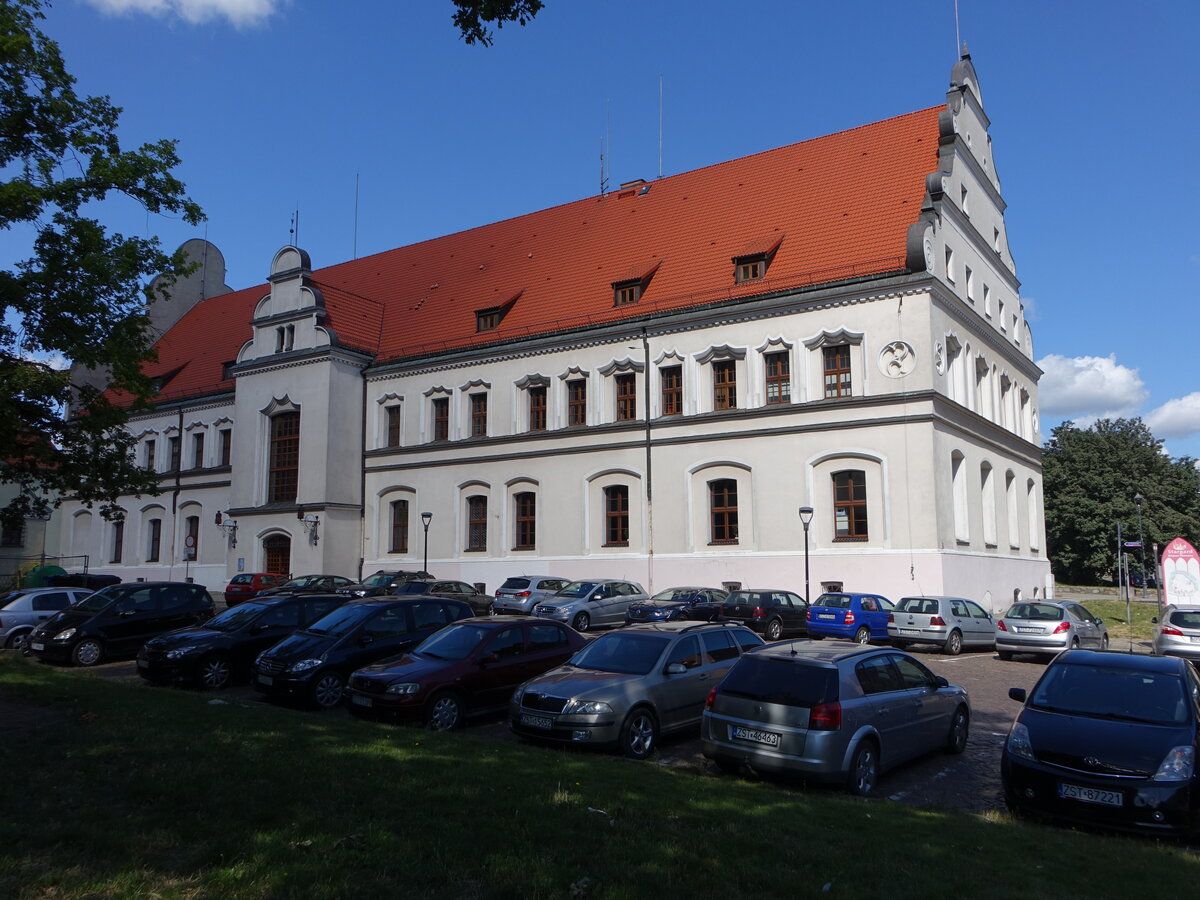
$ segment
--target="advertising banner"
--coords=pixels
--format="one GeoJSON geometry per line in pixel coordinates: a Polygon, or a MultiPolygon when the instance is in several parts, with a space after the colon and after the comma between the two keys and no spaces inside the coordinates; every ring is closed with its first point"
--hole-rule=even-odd
{"type": "Polygon", "coordinates": [[[1182,538],[1175,538],[1164,549],[1161,559],[1165,603],[1180,606],[1200,606],[1200,556],[1192,545],[1182,538]]]}

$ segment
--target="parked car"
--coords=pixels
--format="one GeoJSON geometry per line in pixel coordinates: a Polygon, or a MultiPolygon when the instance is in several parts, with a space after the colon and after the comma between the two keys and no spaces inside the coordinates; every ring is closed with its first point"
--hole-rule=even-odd
{"type": "Polygon", "coordinates": [[[1001,774],[1006,803],[1015,812],[1042,816],[1080,825],[1155,833],[1195,833],[1200,811],[1200,789],[1195,758],[1200,736],[1197,714],[1200,680],[1194,667],[1183,659],[1087,650],[1069,650],[1054,657],[1030,693],[1020,688],[1009,689],[1009,697],[1025,704],[1011,727],[1002,753],[1001,774]]]}
{"type": "Polygon", "coordinates": [[[226,607],[230,607],[250,599],[255,596],[261,591],[280,586],[288,580],[285,575],[269,573],[237,573],[230,581],[224,591],[224,596],[226,607]]]}
{"type": "Polygon", "coordinates": [[[1141,572],[1131,569],[1128,576],[1129,583],[1131,587],[1140,589],[1144,586],[1148,588],[1157,588],[1157,579],[1154,571],[1147,571],[1144,581],[1141,572]]]}
{"type": "Polygon", "coordinates": [[[19,589],[0,596],[0,647],[15,648],[22,639],[30,635],[38,624],[49,620],[55,613],[68,607],[89,595],[92,591],[84,589],[70,589],[54,587],[19,589]]]}
{"type": "Polygon", "coordinates": [[[89,591],[93,591],[116,584],[121,583],[122,579],[116,575],[101,573],[85,573],[71,573],[51,575],[47,576],[46,580],[50,586],[83,588],[89,591]]]}
{"type": "Polygon", "coordinates": [[[454,730],[470,715],[505,709],[515,688],[524,681],[563,663],[586,643],[586,638],[560,622],[489,617],[461,620],[438,631],[406,654],[362,668],[351,674],[348,690],[351,710],[355,715],[374,718],[421,719],[434,730],[454,730]]]}
{"type": "Polygon", "coordinates": [[[894,611],[890,613],[887,627],[889,640],[893,646],[902,648],[915,643],[928,643],[939,645],[947,655],[958,655],[965,647],[994,648],[996,638],[996,629],[991,615],[975,602],[962,598],[938,596],[904,597],[897,602],[894,611]]]}
{"type": "Polygon", "coordinates": [[[87,596],[40,625],[31,636],[31,648],[40,659],[83,666],[95,665],[107,657],[133,654],[149,639],[167,631],[202,623],[213,617],[213,599],[203,586],[185,582],[133,582],[110,586],[87,596]]]}
{"type": "Polygon", "coordinates": [[[789,635],[807,634],[807,615],[808,605],[804,598],[790,591],[773,589],[736,590],[729,594],[721,608],[721,617],[727,620],[736,621],[761,634],[770,642],[789,635]]]}
{"type": "Polygon", "coordinates": [[[659,592],[648,600],[635,602],[626,610],[625,624],[656,621],[687,620],[712,621],[720,616],[722,604],[728,596],[728,592],[720,588],[688,587],[669,588],[659,592]]]}
{"type": "Polygon", "coordinates": [[[534,607],[534,616],[546,617],[569,623],[576,631],[584,632],[595,626],[615,626],[623,624],[626,610],[632,603],[649,599],[640,584],[612,579],[592,579],[571,582],[551,597],[534,607]]]}
{"type": "Polygon", "coordinates": [[[296,632],[258,656],[253,666],[253,685],[259,691],[275,697],[293,697],[308,701],[320,709],[334,708],[342,701],[345,682],[354,670],[409,649],[446,625],[473,616],[472,608],[462,601],[423,597],[415,598],[375,597],[349,601],[302,630],[296,632]]]}
{"type": "Polygon", "coordinates": [[[550,576],[533,575],[511,576],[495,591],[494,614],[511,614],[530,615],[536,605],[559,591],[569,583],[569,579],[550,576]]]}
{"type": "Polygon", "coordinates": [[[390,571],[380,570],[358,583],[351,584],[338,589],[338,592],[361,598],[365,597],[385,595],[393,592],[395,588],[410,580],[428,580],[434,577],[423,570],[396,570],[390,571]]]}
{"type": "Polygon", "coordinates": [[[254,596],[259,597],[272,596],[282,594],[315,593],[331,593],[354,584],[352,580],[343,576],[318,574],[320,575],[308,575],[292,578],[277,586],[261,590],[254,596]]]}
{"type": "MultiPolygon", "coordinates": [[[[1195,607],[1183,608],[1173,605],[1167,605],[1160,616],[1151,619],[1156,626],[1153,641],[1153,651],[1155,655],[1166,656],[1176,656],[1194,660],[1200,660],[1200,609],[1195,607]]],[[[0,619],[4,615],[0,611],[0,619]]]]}
{"type": "Polygon", "coordinates": [[[403,583],[394,588],[391,594],[397,596],[426,595],[461,600],[469,604],[474,611],[473,615],[491,615],[495,597],[479,592],[475,586],[461,581],[439,580],[412,580],[403,583]]]}
{"type": "Polygon", "coordinates": [[[632,626],[597,637],[563,665],[520,686],[513,695],[509,711],[509,727],[516,734],[541,741],[597,745],[616,745],[628,758],[645,759],[656,747],[659,734],[696,726],[707,695],[741,655],[762,645],[761,637],[734,623],[702,623],[678,621],[632,626]]]}
{"type": "Polygon", "coordinates": [[[708,698],[701,730],[704,754],[722,770],[734,771],[746,764],[761,772],[797,775],[814,780],[841,783],[850,792],[865,796],[875,789],[880,772],[937,749],[961,754],[969,737],[970,705],[966,690],[931,672],[912,655],[892,648],[832,643],[815,643],[801,640],[774,644],[742,657],[708,698]]]}
{"type": "Polygon", "coordinates": [[[226,610],[203,624],[170,632],[148,640],[142,647],[137,658],[138,674],[149,681],[159,683],[188,683],[211,689],[223,688],[233,681],[243,681],[249,678],[252,664],[257,655],[294,632],[311,624],[345,602],[346,598],[338,594],[257,597],[226,610]]]}
{"type": "Polygon", "coordinates": [[[877,594],[851,593],[824,593],[810,606],[807,613],[807,631],[809,638],[820,639],[827,637],[854,641],[861,644],[888,639],[888,619],[895,606],[889,599],[877,594]]]}
{"type": "Polygon", "coordinates": [[[1083,647],[1098,649],[1108,649],[1109,636],[1104,622],[1080,604],[1072,602],[1024,601],[1014,604],[995,624],[995,645],[1001,660],[1009,660],[1016,652],[1052,656],[1065,649],[1083,647]]]}

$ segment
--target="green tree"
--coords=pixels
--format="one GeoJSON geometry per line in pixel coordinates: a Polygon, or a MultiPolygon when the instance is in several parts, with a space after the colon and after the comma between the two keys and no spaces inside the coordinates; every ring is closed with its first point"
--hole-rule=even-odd
{"type": "Polygon", "coordinates": [[[1142,494],[1142,521],[1148,567],[1152,560],[1151,542],[1165,543],[1180,535],[1195,544],[1200,536],[1200,471],[1191,457],[1171,458],[1163,452],[1163,445],[1139,418],[1099,421],[1085,431],[1069,421],[1055,428],[1045,447],[1043,461],[1045,515],[1049,556],[1058,581],[1086,585],[1117,569],[1116,526],[1121,522],[1124,540],[1138,539],[1138,513],[1135,495],[1142,494]]]}
{"type": "Polygon", "coordinates": [[[497,28],[502,28],[504,22],[516,21],[523,26],[535,16],[543,7],[541,0],[453,0],[456,10],[453,19],[466,44],[478,43],[484,46],[492,46],[492,33],[485,23],[495,23],[497,28]]]}
{"type": "Polygon", "coordinates": [[[106,97],[78,96],[57,44],[40,31],[46,0],[0,0],[0,229],[9,233],[8,241],[28,241],[22,259],[0,274],[0,482],[18,484],[22,492],[2,513],[10,521],[69,494],[112,517],[120,494],[156,492],[156,479],[133,463],[130,437],[121,429],[129,410],[145,403],[151,392],[140,365],[150,357],[152,338],[145,313],[150,276],[163,273],[159,288],[166,291],[187,266],[182,255],[165,255],[157,241],[111,233],[97,217],[105,200],[124,196],[152,213],[177,215],[195,225],[203,215],[172,172],[179,163],[175,141],[164,140],[124,150],[117,137],[120,110],[106,97]],[[108,391],[87,387],[73,394],[67,372],[37,360],[61,358],[108,374],[108,391]],[[74,416],[61,416],[69,402],[74,416]]]}

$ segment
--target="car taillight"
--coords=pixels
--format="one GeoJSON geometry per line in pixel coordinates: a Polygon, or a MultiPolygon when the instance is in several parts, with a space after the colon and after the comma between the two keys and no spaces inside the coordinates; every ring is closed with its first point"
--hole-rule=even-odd
{"type": "Polygon", "coordinates": [[[930,627],[939,626],[945,626],[945,623],[941,616],[932,616],[929,623],[930,627]]]}
{"type": "Polygon", "coordinates": [[[527,590],[516,593],[516,597],[526,598],[531,595],[531,591],[527,590]]]}
{"type": "Polygon", "coordinates": [[[1176,628],[1164,624],[1161,628],[1161,633],[1169,635],[1179,636],[1183,635],[1182,631],[1176,628]]]}
{"type": "Polygon", "coordinates": [[[889,613],[888,620],[889,624],[894,623],[895,621],[894,615],[893,613],[889,613]]]}
{"type": "Polygon", "coordinates": [[[853,612],[849,610],[847,610],[844,616],[843,623],[845,625],[853,625],[855,622],[855,618],[853,612]]]}
{"type": "Polygon", "coordinates": [[[1051,634],[1059,634],[1064,633],[1070,630],[1070,623],[1064,621],[1057,626],[1051,634]]]}
{"type": "Polygon", "coordinates": [[[810,608],[806,610],[806,620],[811,622],[812,618],[812,613],[811,608],[810,608]]]}
{"type": "Polygon", "coordinates": [[[808,726],[809,730],[837,730],[842,724],[842,709],[839,701],[817,704],[811,708],[808,726]]]}
{"type": "Polygon", "coordinates": [[[711,710],[717,693],[717,689],[715,686],[710,690],[705,703],[705,710],[711,710]]]}
{"type": "Polygon", "coordinates": [[[1007,631],[1007,629],[1003,621],[1004,620],[997,620],[996,624],[997,630],[1002,631],[1007,631]]]}
{"type": "Polygon", "coordinates": [[[761,606],[756,606],[753,610],[752,615],[755,617],[760,617],[765,615],[765,611],[761,606]]]}

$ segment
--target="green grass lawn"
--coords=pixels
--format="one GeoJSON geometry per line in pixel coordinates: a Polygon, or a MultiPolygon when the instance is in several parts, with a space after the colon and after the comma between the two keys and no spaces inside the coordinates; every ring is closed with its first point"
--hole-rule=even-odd
{"type": "Polygon", "coordinates": [[[1153,635],[1154,625],[1150,620],[1158,615],[1158,607],[1151,592],[1149,603],[1135,599],[1130,603],[1128,613],[1125,600],[1115,597],[1111,599],[1095,600],[1088,600],[1084,604],[1094,615],[1103,619],[1115,649],[1125,649],[1130,638],[1136,641],[1150,641],[1153,635]]]}
{"type": "Polygon", "coordinates": [[[560,898],[911,897],[1108,897],[1149,890],[1158,896],[1190,896],[1200,875],[1200,859],[1183,848],[1146,839],[1113,838],[1012,821],[1005,815],[971,816],[850,798],[828,790],[705,776],[593,753],[567,752],[455,734],[445,735],[281,708],[210,703],[211,695],[122,684],[6,654],[0,658],[0,767],[6,781],[0,827],[0,897],[106,898],[463,897],[560,898]],[[33,707],[37,724],[13,729],[33,707]]]}

